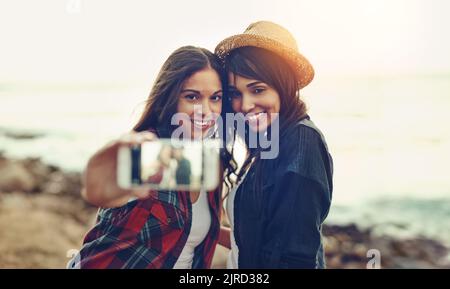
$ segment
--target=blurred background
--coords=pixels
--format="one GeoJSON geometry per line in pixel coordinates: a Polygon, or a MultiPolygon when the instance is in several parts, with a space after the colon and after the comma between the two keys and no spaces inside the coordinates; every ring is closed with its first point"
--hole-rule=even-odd
{"type": "MultiPolygon", "coordinates": [[[[139,117],[158,70],[171,52],[180,46],[195,45],[213,50],[216,44],[226,37],[243,32],[250,23],[260,20],[270,20],[285,26],[296,38],[301,52],[310,60],[316,71],[315,80],[302,91],[312,119],[325,135],[335,162],[333,205],[325,227],[328,266],[332,268],[366,268],[369,248],[379,250],[382,268],[450,268],[447,248],[450,244],[450,182],[448,166],[450,159],[450,115],[448,111],[450,103],[450,2],[445,0],[346,0],[210,1],[202,0],[182,1],[30,0],[0,1],[0,268],[62,268],[81,243],[85,233],[92,226],[96,209],[81,201],[79,176],[90,155],[107,142],[130,130],[139,117]]],[[[214,265],[221,268],[226,251],[220,247],[214,265]]]]}

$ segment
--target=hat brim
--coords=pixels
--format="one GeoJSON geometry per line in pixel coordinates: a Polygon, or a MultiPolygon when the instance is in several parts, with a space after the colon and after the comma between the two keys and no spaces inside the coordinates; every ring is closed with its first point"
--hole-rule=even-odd
{"type": "Polygon", "coordinates": [[[297,79],[299,88],[300,89],[308,85],[314,79],[314,70],[310,62],[301,54],[297,51],[288,47],[281,43],[272,39],[260,35],[248,34],[239,34],[227,38],[220,42],[216,47],[215,52],[221,59],[225,59],[228,54],[233,50],[237,48],[249,46],[266,49],[275,53],[287,61],[287,62],[293,69],[297,79]]]}

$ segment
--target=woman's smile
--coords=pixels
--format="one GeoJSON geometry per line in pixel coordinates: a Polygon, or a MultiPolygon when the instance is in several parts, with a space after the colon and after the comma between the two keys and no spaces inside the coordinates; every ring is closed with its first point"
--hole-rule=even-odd
{"type": "Polygon", "coordinates": [[[196,118],[192,119],[191,117],[191,122],[193,123],[194,127],[199,129],[203,130],[203,131],[208,129],[214,126],[215,122],[215,121],[211,119],[206,119],[196,118]]]}

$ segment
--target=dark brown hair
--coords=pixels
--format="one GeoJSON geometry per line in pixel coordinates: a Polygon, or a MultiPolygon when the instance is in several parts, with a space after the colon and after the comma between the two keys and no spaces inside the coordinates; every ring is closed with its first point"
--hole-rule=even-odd
{"type": "MultiPolygon", "coordinates": [[[[149,96],[146,102],[144,112],[135,126],[133,130],[137,132],[153,129],[157,130],[160,137],[169,139],[176,126],[171,125],[171,118],[176,113],[179,97],[184,81],[197,72],[208,67],[212,68],[219,74],[223,88],[227,87],[227,78],[223,68],[219,60],[213,53],[206,49],[192,46],[184,46],[174,51],[168,58],[163,65],[154,83],[149,96]]],[[[236,165],[231,155],[225,148],[221,152],[221,159],[224,171],[228,176],[236,170],[236,165]]],[[[231,184],[229,180],[226,181],[227,187],[231,184]]],[[[223,115],[227,109],[222,109],[223,115]]]]}
{"type": "MultiPolygon", "coordinates": [[[[282,58],[276,54],[268,50],[256,47],[248,47],[235,48],[225,59],[225,67],[227,71],[246,78],[259,80],[267,84],[276,90],[280,97],[279,127],[280,133],[286,131],[286,128],[305,117],[307,109],[305,103],[300,99],[298,83],[294,72],[289,64],[282,58]]],[[[249,153],[238,175],[238,181],[249,167],[253,159],[259,157],[259,149],[249,148],[248,139],[245,140],[249,153]]],[[[226,98],[226,101],[231,102],[232,99],[226,98]]],[[[258,172],[258,168],[256,168],[256,173],[258,172]]]]}

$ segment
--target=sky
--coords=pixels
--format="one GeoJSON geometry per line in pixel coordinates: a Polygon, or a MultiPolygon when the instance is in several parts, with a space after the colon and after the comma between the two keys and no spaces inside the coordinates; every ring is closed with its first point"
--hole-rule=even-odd
{"type": "Polygon", "coordinates": [[[449,122],[448,112],[450,64],[450,0],[236,0],[224,1],[202,0],[177,1],[121,0],[0,0],[0,126],[17,129],[40,129],[54,132],[39,145],[19,144],[13,140],[2,145],[17,152],[41,153],[53,162],[73,155],[73,167],[80,166],[80,155],[87,156],[100,146],[102,139],[129,130],[139,117],[153,81],[163,63],[172,51],[184,45],[202,46],[211,50],[224,38],[243,32],[249,24],[258,20],[270,20],[285,26],[297,40],[300,50],[312,63],[316,72],[314,81],[301,92],[315,122],[325,134],[336,164],[336,186],[338,199],[345,201],[359,195],[375,196],[381,192],[423,195],[448,194],[448,173],[450,134],[445,124],[449,122]],[[65,138],[66,132],[74,132],[80,139],[65,138]]]}
{"type": "Polygon", "coordinates": [[[197,45],[213,50],[216,44],[226,37],[243,32],[250,23],[259,20],[271,20],[288,28],[297,40],[301,52],[311,61],[318,75],[331,75],[434,74],[450,72],[450,21],[448,17],[450,10],[450,1],[442,0],[292,0],[232,0],[228,1],[196,0],[187,1],[101,0],[1,0],[0,5],[0,82],[84,82],[139,81],[153,79],[164,61],[173,50],[184,45],[197,45]]]}

